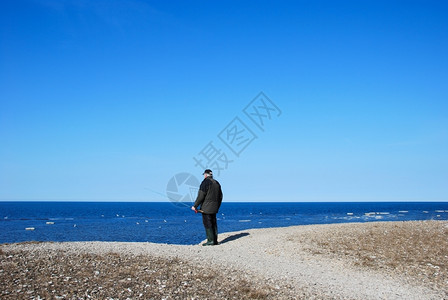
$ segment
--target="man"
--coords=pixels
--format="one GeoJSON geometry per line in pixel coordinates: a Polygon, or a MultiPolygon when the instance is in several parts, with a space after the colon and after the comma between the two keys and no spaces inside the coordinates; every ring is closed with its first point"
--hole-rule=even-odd
{"type": "Polygon", "coordinates": [[[194,204],[191,209],[197,212],[199,205],[202,213],[203,222],[206,233],[207,238],[207,242],[203,244],[203,246],[218,245],[218,239],[217,241],[218,234],[216,214],[219,210],[223,197],[222,191],[219,182],[213,179],[213,175],[212,170],[206,169],[203,174],[204,175],[204,179],[201,184],[199,189],[197,198],[194,204]]]}

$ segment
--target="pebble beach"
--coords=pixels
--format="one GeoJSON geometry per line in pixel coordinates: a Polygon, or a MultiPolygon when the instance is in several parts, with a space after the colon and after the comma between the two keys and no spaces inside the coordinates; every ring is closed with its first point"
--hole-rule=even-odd
{"type": "Polygon", "coordinates": [[[411,221],[407,222],[381,222],[299,226],[248,230],[219,234],[220,245],[204,247],[200,245],[189,246],[148,243],[116,242],[32,242],[0,245],[0,299],[7,299],[448,299],[448,221],[411,221]]]}

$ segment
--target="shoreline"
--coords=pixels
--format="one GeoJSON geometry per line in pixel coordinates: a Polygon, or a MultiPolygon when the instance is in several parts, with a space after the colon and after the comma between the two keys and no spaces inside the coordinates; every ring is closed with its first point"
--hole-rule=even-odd
{"type": "MultiPolygon", "coordinates": [[[[175,299],[190,297],[217,299],[238,297],[245,293],[245,298],[266,299],[438,299],[448,296],[448,221],[408,221],[404,222],[384,222],[308,225],[246,230],[219,234],[220,245],[212,246],[159,244],[142,242],[30,242],[0,245],[2,260],[0,275],[2,285],[2,297],[13,299],[32,290],[26,288],[39,276],[49,276],[48,282],[57,282],[70,276],[70,270],[63,270],[53,281],[51,274],[82,255],[88,256],[93,268],[90,273],[77,274],[79,282],[88,281],[74,290],[90,293],[93,298],[113,298],[105,287],[94,292],[102,282],[114,282],[131,279],[128,287],[124,283],[120,299],[132,291],[131,299],[139,295],[175,299]],[[140,286],[141,281],[120,273],[119,267],[114,267],[112,256],[133,266],[128,271],[141,274],[134,278],[142,278],[153,271],[154,278],[148,277],[145,288],[140,286]],[[133,259],[137,261],[155,260],[159,262],[158,267],[142,273],[138,270],[143,263],[134,264],[133,259]],[[160,279],[173,268],[182,268],[180,278],[160,279]],[[37,265],[36,273],[27,273],[21,266],[37,265]],[[202,290],[204,281],[214,281],[215,288],[202,290]],[[105,270],[94,270],[100,263],[105,270]],[[185,277],[189,277],[181,284],[176,283],[185,277]],[[137,292],[132,287],[140,287],[141,291],[137,292]],[[44,267],[43,261],[47,261],[48,267],[44,267]],[[49,256],[54,262],[46,260],[49,256]]],[[[54,293],[64,295],[64,280],[53,288],[54,293]]],[[[88,269],[90,265],[84,266],[82,258],[72,270],[88,269]]],[[[39,287],[33,287],[31,295],[40,295],[39,287]]],[[[65,299],[76,298],[76,294],[65,293],[65,299]]]]}

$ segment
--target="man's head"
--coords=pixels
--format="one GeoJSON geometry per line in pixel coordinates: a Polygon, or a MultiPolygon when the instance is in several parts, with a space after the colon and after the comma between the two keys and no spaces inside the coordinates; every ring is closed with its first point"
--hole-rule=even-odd
{"type": "Polygon", "coordinates": [[[204,176],[204,178],[210,177],[214,177],[213,176],[212,170],[208,169],[206,169],[203,174],[204,176]]]}

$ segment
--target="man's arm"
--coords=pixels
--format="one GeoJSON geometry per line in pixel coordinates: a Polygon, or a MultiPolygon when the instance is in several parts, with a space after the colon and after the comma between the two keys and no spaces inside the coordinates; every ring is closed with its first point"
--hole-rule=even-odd
{"type": "Polygon", "coordinates": [[[204,202],[206,194],[200,189],[199,188],[198,195],[194,204],[193,207],[197,209],[197,207],[199,207],[204,202]]]}
{"type": "Polygon", "coordinates": [[[198,193],[198,195],[194,204],[191,209],[195,211],[196,211],[199,206],[203,203],[207,194],[208,188],[209,187],[206,180],[204,180],[201,184],[198,193]]]}

